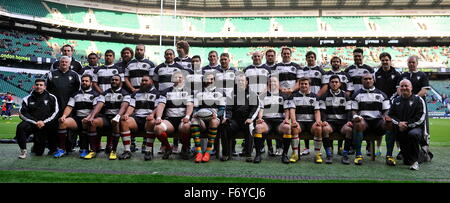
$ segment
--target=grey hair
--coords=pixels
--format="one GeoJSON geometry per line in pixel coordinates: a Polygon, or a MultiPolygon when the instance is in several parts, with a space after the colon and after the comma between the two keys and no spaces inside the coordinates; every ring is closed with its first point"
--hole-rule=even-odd
{"type": "Polygon", "coordinates": [[[417,55],[413,55],[409,57],[408,60],[408,61],[412,58],[414,58],[417,63],[419,62],[419,57],[417,55]]]}
{"type": "Polygon", "coordinates": [[[412,87],[412,84],[410,80],[405,78],[406,79],[402,79],[399,83],[399,85],[403,82],[408,82],[412,87]]]}
{"type": "Polygon", "coordinates": [[[60,59],[60,61],[64,59],[67,59],[70,63],[71,59],[69,56],[68,56],[61,56],[60,59]]]}

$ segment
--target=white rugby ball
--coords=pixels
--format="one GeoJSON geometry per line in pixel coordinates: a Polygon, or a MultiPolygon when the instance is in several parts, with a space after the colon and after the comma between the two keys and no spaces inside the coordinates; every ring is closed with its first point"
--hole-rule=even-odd
{"type": "Polygon", "coordinates": [[[197,117],[203,120],[208,120],[212,118],[213,113],[210,109],[205,108],[198,110],[196,113],[197,117]]]}

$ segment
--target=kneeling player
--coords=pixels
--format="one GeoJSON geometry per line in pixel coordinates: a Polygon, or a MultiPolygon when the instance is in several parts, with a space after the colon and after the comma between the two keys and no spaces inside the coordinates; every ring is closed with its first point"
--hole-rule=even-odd
{"type": "Polygon", "coordinates": [[[297,91],[292,94],[290,104],[290,117],[292,122],[291,126],[293,137],[292,142],[292,146],[293,152],[290,159],[290,162],[294,163],[299,160],[298,152],[299,140],[299,135],[302,131],[306,132],[310,132],[314,136],[315,154],[315,163],[323,163],[320,152],[322,143],[322,124],[319,104],[318,99],[316,95],[310,91],[310,78],[300,78],[299,81],[300,87],[300,91],[297,91]]]}
{"type": "MultiPolygon", "coordinates": [[[[184,159],[189,159],[190,121],[190,117],[193,111],[193,102],[192,95],[184,88],[184,76],[182,72],[176,72],[173,76],[174,86],[168,88],[161,93],[157,110],[154,130],[157,137],[167,137],[168,134],[173,134],[180,133],[182,140],[183,147],[182,145],[181,157],[184,159]],[[161,120],[163,114],[165,119],[161,120]]],[[[171,147],[167,142],[164,149],[169,152],[163,155],[162,159],[168,159],[170,154],[169,150],[171,147]]]]}
{"type": "Polygon", "coordinates": [[[106,149],[112,149],[109,152],[105,151],[105,153],[109,153],[109,159],[113,160],[117,159],[117,147],[119,140],[120,136],[120,132],[119,125],[120,118],[125,112],[130,102],[130,96],[128,92],[122,88],[121,77],[120,75],[114,75],[111,79],[111,88],[102,93],[99,98],[97,104],[94,108],[90,115],[86,118],[91,124],[89,132],[89,142],[91,150],[90,150],[89,154],[84,157],[86,159],[90,159],[95,157],[98,150],[99,152],[100,142],[100,137],[97,136],[97,129],[112,129],[112,135],[109,134],[110,140],[107,144],[106,149]],[[103,112],[101,116],[97,116],[99,112],[103,112]]]}
{"type": "Polygon", "coordinates": [[[326,153],[326,158],[325,162],[328,164],[332,164],[332,142],[328,137],[334,132],[338,132],[345,135],[345,142],[342,160],[342,164],[349,164],[348,152],[350,148],[352,142],[351,138],[352,134],[351,122],[349,122],[349,112],[351,108],[351,101],[346,95],[344,91],[340,89],[341,85],[340,77],[337,75],[332,75],[329,80],[329,84],[330,89],[321,97],[319,101],[323,120],[322,131],[323,143],[326,153]]]}
{"type": "Polygon", "coordinates": [[[59,137],[59,148],[54,155],[55,158],[59,158],[65,155],[65,146],[67,133],[67,129],[81,131],[80,138],[80,158],[84,158],[88,154],[88,150],[87,131],[90,124],[86,118],[91,112],[93,108],[97,103],[97,100],[100,94],[92,88],[92,76],[88,75],[83,75],[81,78],[81,89],[77,92],[70,98],[68,103],[62,115],[59,120],[58,139],[59,137]],[[74,111],[75,113],[73,117],[67,117],[74,111]]]}
{"type": "Polygon", "coordinates": [[[213,145],[217,134],[217,129],[220,123],[219,117],[224,117],[224,113],[226,105],[226,97],[224,93],[217,90],[214,84],[215,80],[213,73],[206,73],[205,76],[205,84],[203,90],[198,92],[194,96],[194,112],[193,117],[191,120],[191,133],[195,143],[196,152],[195,161],[196,163],[203,162],[209,162],[211,154],[213,145]],[[200,142],[200,135],[201,131],[206,131],[204,130],[208,129],[208,141],[207,148],[205,153],[203,153],[200,142]],[[207,112],[210,111],[211,116],[205,117],[202,116],[203,112],[207,112]]]}
{"type": "MultiPolygon", "coordinates": [[[[270,77],[269,81],[268,90],[264,96],[263,102],[263,114],[262,119],[258,119],[256,127],[257,130],[262,129],[262,131],[268,134],[282,135],[283,141],[283,151],[281,159],[282,162],[287,164],[290,162],[287,155],[291,142],[292,137],[289,119],[289,109],[283,107],[289,107],[285,104],[287,101],[287,95],[283,94],[279,92],[279,81],[277,77],[270,77]]],[[[256,156],[254,162],[261,161],[256,159],[256,156]]],[[[255,136],[255,142],[257,140],[255,136]]]]}
{"type": "MultiPolygon", "coordinates": [[[[145,131],[146,133],[145,140],[146,138],[146,144],[144,156],[144,160],[151,160],[153,157],[153,143],[155,136],[154,132],[153,132],[155,121],[154,117],[157,100],[159,97],[159,92],[153,85],[153,81],[149,75],[143,75],[141,82],[141,86],[138,91],[131,95],[131,101],[125,114],[122,116],[120,124],[123,144],[125,149],[119,159],[127,159],[131,158],[131,152],[130,148],[131,144],[131,131],[136,133],[140,131],[145,131]]],[[[163,138],[159,138],[164,145],[168,145],[167,137],[163,138]]]]}

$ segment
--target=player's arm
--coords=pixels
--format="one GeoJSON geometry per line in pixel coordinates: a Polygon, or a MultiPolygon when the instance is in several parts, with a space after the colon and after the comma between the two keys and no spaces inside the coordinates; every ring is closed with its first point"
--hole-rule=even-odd
{"type": "Polygon", "coordinates": [[[64,110],[63,114],[60,118],[59,120],[62,124],[68,116],[69,116],[73,109],[73,107],[71,106],[66,106],[64,110]]]}
{"type": "Polygon", "coordinates": [[[103,93],[103,91],[99,86],[97,82],[94,82],[93,81],[92,86],[94,89],[95,90],[100,93],[103,93]]]}
{"type": "Polygon", "coordinates": [[[128,76],[125,76],[125,78],[124,83],[127,88],[133,93],[134,93],[138,90],[136,89],[132,86],[132,85],[128,76]]]}
{"type": "Polygon", "coordinates": [[[327,92],[328,90],[328,86],[329,85],[326,84],[322,85],[322,86],[317,95],[318,96],[320,97],[321,96],[327,92]]]}

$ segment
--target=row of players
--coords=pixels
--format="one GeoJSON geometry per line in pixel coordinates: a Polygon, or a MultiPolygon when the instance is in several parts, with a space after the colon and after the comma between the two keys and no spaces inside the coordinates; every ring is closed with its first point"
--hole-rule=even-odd
{"type": "MultiPolygon", "coordinates": [[[[290,95],[295,92],[300,88],[299,78],[308,77],[311,81],[309,84],[313,93],[322,94],[327,93],[329,86],[323,79],[326,74],[318,67],[307,67],[304,69],[299,68],[295,63],[290,62],[291,49],[287,48],[282,49],[283,62],[275,65],[269,68],[269,61],[275,58],[275,51],[271,50],[266,52],[267,64],[261,64],[261,53],[254,53],[252,57],[254,64],[244,69],[245,78],[250,82],[249,86],[251,91],[260,94],[266,89],[266,82],[269,75],[277,75],[279,79],[281,93],[290,95]]],[[[151,64],[144,62],[135,62],[136,65],[130,61],[125,69],[124,73],[125,79],[121,78],[127,88],[132,92],[136,93],[140,84],[136,83],[137,79],[141,79],[142,76],[132,71],[133,67],[145,68],[141,73],[154,75],[150,79],[154,79],[156,87],[160,90],[164,90],[173,85],[172,74],[177,71],[182,70],[189,71],[189,65],[185,62],[186,67],[180,67],[180,65],[174,62],[174,50],[166,50],[165,54],[166,62],[160,65],[151,71],[151,64]],[[130,87],[130,83],[139,85],[130,87]]],[[[361,80],[357,81],[363,74],[373,73],[373,69],[362,64],[362,50],[358,49],[354,51],[355,65],[350,67],[344,72],[340,71],[340,59],[334,56],[331,61],[333,68],[330,75],[336,74],[343,83],[345,91],[348,97],[352,89],[358,91],[361,87],[361,80]]],[[[114,52],[108,50],[105,54],[106,60],[106,66],[97,69],[93,68],[94,88],[99,92],[103,92],[111,85],[106,83],[111,81],[111,76],[104,75],[121,74],[120,68],[110,68],[117,65],[112,64],[110,58],[114,59],[114,52]]],[[[208,70],[212,70],[220,72],[231,71],[235,73],[235,69],[228,67],[230,57],[226,54],[222,54],[220,58],[221,66],[211,67],[211,65],[199,70],[198,66],[201,57],[192,57],[190,65],[193,69],[188,77],[192,77],[197,72],[202,77],[208,70]]],[[[399,83],[393,81],[400,79],[399,75],[392,67],[388,66],[388,73],[394,72],[383,78],[377,77],[377,84],[380,79],[385,79],[385,82],[379,82],[382,84],[392,83],[394,86],[399,83]]],[[[222,89],[228,97],[233,87],[228,84],[234,84],[234,77],[226,77],[230,75],[235,76],[235,74],[224,74],[220,78],[217,74],[212,74],[218,78],[233,80],[231,83],[226,81],[222,89]]],[[[137,53],[144,53],[145,46],[138,45],[136,48],[136,60],[146,61],[137,53]]],[[[308,51],[307,56],[308,65],[314,65],[315,57],[315,53],[308,51]]],[[[384,63],[389,62],[391,58],[389,54],[383,53],[380,57],[384,71],[384,63]]],[[[49,80],[58,77],[58,69],[49,74],[49,80]]],[[[72,61],[66,60],[62,57],[60,67],[66,66],[72,61]]],[[[209,55],[210,63],[215,57],[217,60],[217,53],[211,52],[209,55]]],[[[122,59],[126,52],[131,52],[133,50],[125,48],[122,52],[122,59]]],[[[408,79],[420,79],[420,77],[412,77],[412,73],[417,73],[412,70],[408,79]]],[[[60,85],[49,83],[49,90],[60,85]]],[[[182,45],[177,48],[179,55],[181,50],[186,51],[182,45]]],[[[60,105],[64,105],[65,101],[58,98],[60,105]]],[[[215,83],[214,86],[219,86],[224,83],[215,83]]],[[[412,57],[417,64],[418,58],[412,57]]],[[[67,88],[58,88],[66,92],[67,88]]],[[[203,81],[196,78],[192,81],[203,81]]],[[[421,91],[427,87],[422,85],[421,91]]],[[[392,92],[396,88],[392,88],[388,91],[392,92]]],[[[422,77],[421,83],[427,77],[422,77]]],[[[89,55],[89,59],[94,55],[89,55]]],[[[291,159],[295,161],[295,156],[291,159]]],[[[320,158],[316,158],[320,163],[320,158]]],[[[416,88],[417,84],[412,86],[416,88]]],[[[58,97],[59,94],[54,94],[58,97]]]]}

